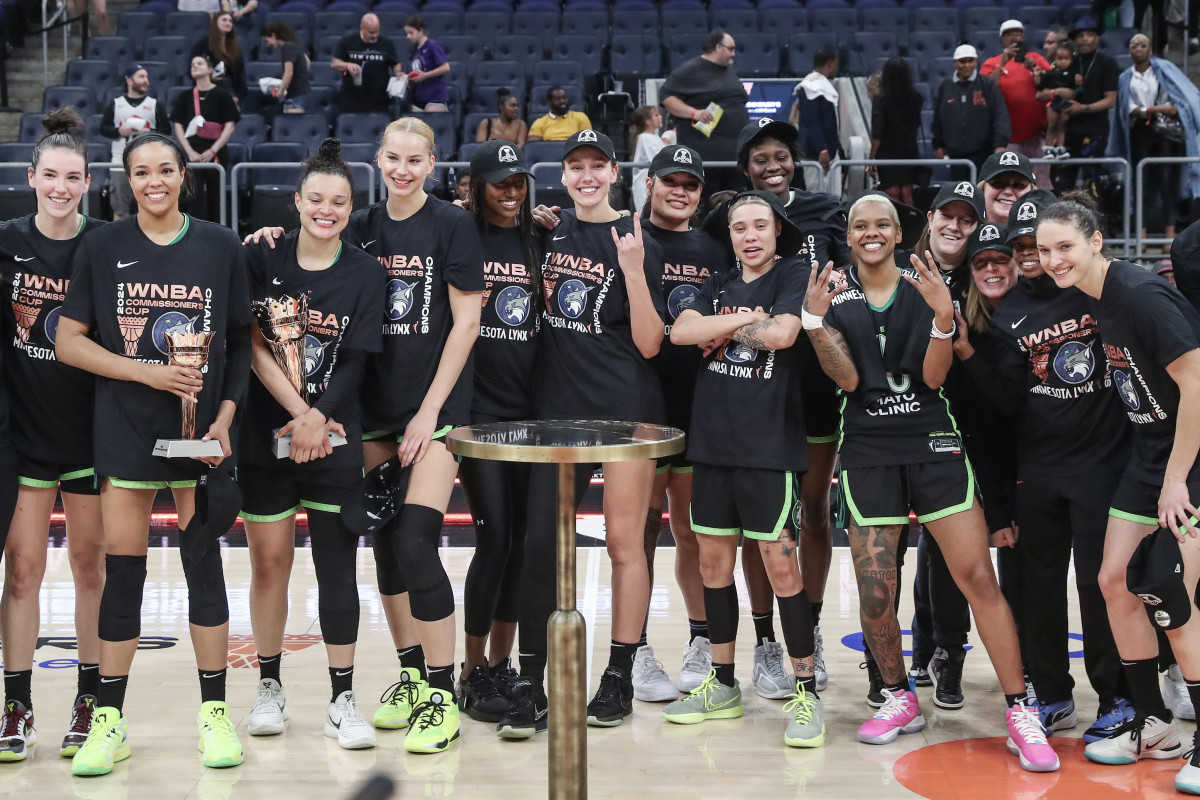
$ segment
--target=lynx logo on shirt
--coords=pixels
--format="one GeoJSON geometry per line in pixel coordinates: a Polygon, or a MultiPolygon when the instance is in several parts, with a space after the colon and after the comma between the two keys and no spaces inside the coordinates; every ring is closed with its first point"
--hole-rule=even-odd
{"type": "Polygon", "coordinates": [[[571,319],[578,319],[585,311],[590,288],[586,286],[579,279],[569,279],[561,284],[558,290],[558,304],[560,312],[565,316],[571,319]]]}
{"type": "Polygon", "coordinates": [[[1127,415],[1134,424],[1150,424],[1167,419],[1168,415],[1154,396],[1128,349],[1106,344],[1104,348],[1119,396],[1128,409],[1127,415]]]}
{"type": "Polygon", "coordinates": [[[1095,359],[1093,351],[1095,339],[1085,344],[1079,341],[1068,341],[1059,348],[1053,360],[1053,367],[1058,377],[1066,383],[1073,385],[1085,382],[1092,376],[1095,366],[1095,359]]]}
{"type": "Polygon", "coordinates": [[[305,364],[306,376],[311,376],[319,370],[324,364],[326,348],[333,342],[329,341],[323,344],[315,337],[310,334],[306,334],[305,339],[305,364]]]}
{"type": "Polygon", "coordinates": [[[530,292],[518,286],[508,286],[496,293],[495,310],[498,317],[506,324],[514,327],[522,325],[529,316],[531,296],[530,292]]]}
{"type": "Polygon", "coordinates": [[[694,308],[699,292],[695,285],[687,283],[681,283],[672,289],[667,298],[668,311],[672,320],[676,320],[681,312],[689,308],[694,308]]]}
{"type": "Polygon", "coordinates": [[[432,295],[434,260],[432,255],[423,259],[416,255],[395,254],[390,256],[380,256],[378,260],[386,269],[389,279],[387,286],[387,303],[385,309],[385,318],[384,335],[409,335],[429,333],[429,320],[432,295]],[[422,286],[420,297],[421,305],[418,319],[401,322],[407,318],[418,299],[417,290],[418,285],[422,286]]]}

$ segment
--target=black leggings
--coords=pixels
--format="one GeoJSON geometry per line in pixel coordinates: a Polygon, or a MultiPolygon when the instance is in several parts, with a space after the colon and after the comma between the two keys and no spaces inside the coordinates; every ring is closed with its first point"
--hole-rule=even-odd
{"type": "Polygon", "coordinates": [[[345,528],[338,513],[309,509],[307,513],[312,553],[318,588],[318,608],[320,625],[325,643],[332,645],[354,644],[358,637],[360,606],[356,570],[358,537],[345,528]]]}
{"type": "MultiPolygon", "coordinates": [[[[459,475],[473,517],[476,534],[476,549],[466,576],[464,590],[464,629],[467,636],[484,637],[488,635],[493,620],[511,623],[518,620],[520,598],[518,588],[524,555],[529,501],[530,466],[526,464],[466,458],[460,464],[459,475]]],[[[500,419],[475,414],[472,423],[494,422],[500,419]]]]}

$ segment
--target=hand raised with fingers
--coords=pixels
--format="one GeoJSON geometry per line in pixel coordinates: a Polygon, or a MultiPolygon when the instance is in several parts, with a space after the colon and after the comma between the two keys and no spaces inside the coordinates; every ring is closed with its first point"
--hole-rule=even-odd
{"type": "Polygon", "coordinates": [[[641,274],[643,268],[645,250],[639,214],[633,214],[633,233],[619,235],[615,227],[610,230],[617,249],[619,264],[624,274],[630,273],[641,274]]]}
{"type": "Polygon", "coordinates": [[[805,311],[816,316],[824,316],[830,307],[832,299],[847,288],[845,280],[832,281],[834,266],[831,260],[820,270],[814,269],[810,271],[803,307],[805,311]]]}
{"type": "Polygon", "coordinates": [[[948,322],[954,318],[955,311],[949,288],[936,266],[931,252],[927,250],[925,263],[913,253],[910,257],[911,264],[919,277],[915,279],[903,272],[902,277],[919,291],[927,304],[934,312],[937,318],[948,322]]]}

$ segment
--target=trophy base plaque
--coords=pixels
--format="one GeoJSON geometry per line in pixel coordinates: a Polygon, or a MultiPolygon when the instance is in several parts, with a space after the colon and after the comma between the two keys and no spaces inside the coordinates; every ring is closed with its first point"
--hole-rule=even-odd
{"type": "MultiPolygon", "coordinates": [[[[274,440],[275,455],[277,459],[285,459],[289,457],[292,438],[291,433],[281,438],[274,440]]],[[[335,447],[347,444],[347,438],[331,430],[328,434],[328,438],[332,446],[335,447]]]]}
{"type": "Polygon", "coordinates": [[[221,442],[217,440],[206,441],[189,439],[158,439],[152,451],[153,456],[172,458],[221,457],[223,453],[221,442]]]}

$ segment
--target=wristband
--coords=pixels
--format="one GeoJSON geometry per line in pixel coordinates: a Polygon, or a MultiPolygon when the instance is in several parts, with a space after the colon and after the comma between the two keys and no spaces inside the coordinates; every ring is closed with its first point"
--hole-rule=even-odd
{"type": "Polygon", "coordinates": [[[805,330],[816,330],[823,327],[824,316],[815,315],[809,312],[805,309],[802,309],[801,314],[802,328],[805,330]]]}
{"type": "Polygon", "coordinates": [[[951,339],[957,331],[957,325],[956,321],[952,321],[951,329],[947,332],[943,332],[938,329],[935,319],[932,324],[930,334],[931,338],[942,340],[947,339],[951,339]]]}
{"type": "Polygon", "coordinates": [[[696,118],[696,113],[697,113],[694,109],[690,112],[689,117],[690,121],[694,121],[696,118]]]}

